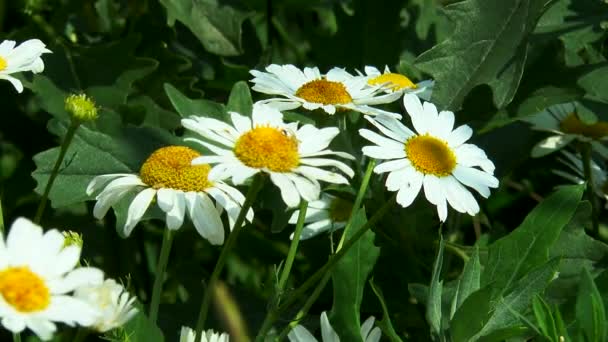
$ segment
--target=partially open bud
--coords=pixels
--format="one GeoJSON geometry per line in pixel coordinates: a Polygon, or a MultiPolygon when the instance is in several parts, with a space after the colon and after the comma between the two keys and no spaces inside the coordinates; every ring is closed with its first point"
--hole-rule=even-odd
{"type": "Polygon", "coordinates": [[[64,248],[70,246],[76,246],[82,249],[83,243],[82,235],[73,231],[64,231],[62,233],[65,239],[64,242],[64,248]]]}
{"type": "Polygon", "coordinates": [[[82,122],[95,120],[98,116],[97,106],[96,108],[94,101],[88,97],[84,94],[72,94],[65,99],[65,108],[72,118],[74,120],[82,122]]]}

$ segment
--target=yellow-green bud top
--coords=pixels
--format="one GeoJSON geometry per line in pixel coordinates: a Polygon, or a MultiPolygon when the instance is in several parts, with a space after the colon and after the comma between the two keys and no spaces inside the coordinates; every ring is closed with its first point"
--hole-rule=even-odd
{"type": "Polygon", "coordinates": [[[66,111],[70,114],[73,119],[83,122],[86,121],[92,121],[98,118],[98,113],[97,108],[95,105],[94,101],[88,97],[84,94],[72,94],[65,99],[65,107],[66,111]]]}
{"type": "Polygon", "coordinates": [[[64,238],[64,243],[63,248],[65,248],[69,246],[76,246],[82,248],[83,244],[83,242],[82,235],[76,232],[72,231],[64,231],[62,233],[65,239],[64,238]]]}

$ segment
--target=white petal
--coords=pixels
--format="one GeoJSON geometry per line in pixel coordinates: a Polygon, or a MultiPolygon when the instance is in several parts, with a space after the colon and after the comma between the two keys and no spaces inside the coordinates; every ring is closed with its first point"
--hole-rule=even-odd
{"type": "Polygon", "coordinates": [[[323,342],[339,342],[340,340],[337,334],[332,327],[325,312],[324,311],[321,315],[321,329],[323,342]]]}
{"type": "Polygon", "coordinates": [[[186,205],[185,194],[180,191],[176,191],[174,195],[173,201],[173,205],[170,211],[166,212],[166,220],[167,228],[173,230],[179,229],[182,226],[186,209],[186,205]]]}
{"type": "Polygon", "coordinates": [[[551,136],[543,140],[534,146],[531,153],[532,157],[541,157],[549,154],[561,148],[570,143],[574,139],[574,135],[554,135],[556,136],[551,136]]]}
{"type": "Polygon", "coordinates": [[[405,148],[396,149],[394,148],[390,149],[385,147],[375,146],[364,146],[362,149],[363,154],[375,159],[389,159],[406,158],[405,148]]]}
{"type": "Polygon", "coordinates": [[[270,174],[271,181],[279,188],[281,193],[281,197],[288,207],[294,207],[298,206],[300,201],[300,197],[296,187],[290,179],[282,174],[274,172],[270,174]]]}
{"type": "Polygon", "coordinates": [[[412,177],[408,177],[408,178],[404,180],[397,194],[396,202],[403,207],[408,207],[414,200],[420,191],[423,182],[424,174],[417,172],[412,173],[412,177]]]}
{"type": "Polygon", "coordinates": [[[418,134],[424,134],[428,132],[429,128],[425,119],[425,113],[422,105],[419,99],[416,95],[410,94],[404,94],[403,101],[404,105],[407,112],[410,116],[414,127],[418,134]]]}
{"type": "Polygon", "coordinates": [[[156,190],[152,188],[148,188],[136,195],[129,207],[127,217],[123,231],[126,236],[130,235],[133,229],[139,222],[144,215],[146,211],[153,199],[156,193],[156,190]]]}
{"type": "Polygon", "coordinates": [[[477,169],[463,166],[457,165],[452,173],[454,177],[464,184],[474,189],[481,195],[486,198],[488,198],[490,194],[489,186],[490,187],[494,188],[498,187],[499,182],[495,177],[487,173],[477,169]]]}
{"type": "Polygon", "coordinates": [[[206,194],[202,193],[188,192],[185,197],[189,210],[189,214],[192,219],[196,229],[200,235],[214,245],[221,245],[224,241],[224,229],[218,212],[212,202],[206,194]]]}
{"type": "Polygon", "coordinates": [[[376,133],[366,129],[359,129],[359,133],[362,137],[379,146],[397,150],[405,148],[403,142],[399,141],[394,141],[396,140],[386,138],[376,133]]]}
{"type": "Polygon", "coordinates": [[[395,171],[401,169],[402,169],[411,165],[411,162],[407,159],[403,158],[405,159],[398,159],[392,160],[379,164],[374,168],[374,172],[377,173],[382,173],[395,171]]]}
{"type": "Polygon", "coordinates": [[[235,128],[238,132],[239,134],[243,134],[248,131],[252,129],[252,120],[247,117],[235,112],[230,112],[232,122],[233,122],[235,128]]]}
{"type": "Polygon", "coordinates": [[[300,165],[321,166],[331,166],[335,167],[350,177],[353,177],[354,171],[348,166],[346,164],[336,160],[331,159],[319,158],[304,158],[300,160],[300,165]]]}
{"type": "Polygon", "coordinates": [[[463,125],[458,127],[453,131],[449,134],[447,141],[450,147],[455,148],[461,145],[465,142],[472,136],[473,132],[470,127],[466,125],[463,125]]]}

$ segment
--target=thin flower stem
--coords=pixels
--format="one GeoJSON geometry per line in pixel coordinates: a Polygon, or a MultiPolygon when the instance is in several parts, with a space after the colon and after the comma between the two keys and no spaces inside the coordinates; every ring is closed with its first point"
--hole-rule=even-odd
{"type": "Polygon", "coordinates": [[[211,295],[226,262],[228,255],[235,243],[242,229],[247,213],[256,199],[257,195],[263,184],[264,179],[262,174],[257,174],[254,178],[252,183],[249,189],[242,207],[235,221],[233,230],[229,235],[221,252],[215,267],[212,273],[206,289],[204,293],[196,326],[196,334],[195,338],[201,335],[207,316],[210,303],[211,295]]]}
{"type": "Polygon", "coordinates": [[[83,327],[79,327],[74,337],[73,342],[84,342],[89,333],[89,331],[88,329],[83,327]]]}
{"type": "Polygon", "coordinates": [[[582,152],[584,174],[586,182],[587,192],[587,196],[592,206],[592,230],[591,235],[595,238],[599,238],[599,205],[598,200],[595,194],[595,186],[593,176],[592,168],[591,145],[590,143],[584,143],[581,148],[582,152]]]}
{"type": "MultiPolygon", "coordinates": [[[[301,299],[312,286],[317,285],[312,295],[308,297],[306,302],[303,307],[308,309],[321,292],[327,281],[323,282],[321,277],[326,277],[326,274],[330,274],[334,267],[337,263],[363,235],[381,219],[395,203],[396,192],[389,201],[385,202],[381,208],[374,213],[371,218],[348,239],[337,253],[331,255],[326,264],[316,271],[313,275],[309,277],[307,281],[298,288],[274,311],[268,315],[259,332],[256,341],[263,341],[267,332],[280,314],[286,310],[297,301],[301,299]]],[[[302,314],[298,313],[298,317],[303,317],[305,313],[302,314]]],[[[289,330],[288,331],[283,333],[287,334],[289,330]]]]}
{"type": "Polygon", "coordinates": [[[368,163],[364,176],[352,209],[350,214],[349,219],[345,227],[341,238],[337,248],[337,252],[341,249],[352,226],[352,222],[355,216],[360,208],[369,184],[373,170],[376,164],[375,160],[371,159],[368,163]]]}
{"type": "Polygon", "coordinates": [[[168,261],[173,240],[173,231],[165,227],[160,255],[158,259],[151,301],[149,312],[149,317],[151,322],[156,323],[158,316],[161,295],[165,272],[168,261]]]}
{"type": "Polygon", "coordinates": [[[21,338],[20,333],[13,333],[13,342],[21,342],[21,338]]]}
{"type": "Polygon", "coordinates": [[[281,296],[286,283],[290,273],[297,250],[304,224],[306,213],[308,206],[308,201],[302,200],[299,207],[299,214],[295,229],[294,234],[286,260],[281,272],[281,276],[277,288],[277,293],[279,299],[281,296]]]}
{"type": "Polygon", "coordinates": [[[51,174],[48,180],[43,193],[42,198],[37,210],[34,220],[35,223],[40,223],[43,214],[48,200],[48,196],[55,180],[58,174],[68,149],[80,124],[78,121],[72,121],[68,128],[64,138],[61,146],[59,155],[56,161],[51,174]]]}
{"type": "Polygon", "coordinates": [[[4,220],[2,202],[2,193],[0,190],[0,238],[4,232],[5,228],[4,224],[4,220]]]}

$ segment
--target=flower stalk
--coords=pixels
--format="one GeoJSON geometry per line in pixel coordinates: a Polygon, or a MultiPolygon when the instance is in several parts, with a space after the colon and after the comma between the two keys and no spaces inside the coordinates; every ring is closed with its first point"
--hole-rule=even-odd
{"type": "Polygon", "coordinates": [[[232,249],[239,235],[243,228],[243,224],[245,220],[247,212],[251,207],[256,198],[258,193],[262,186],[264,178],[261,174],[257,174],[254,178],[252,183],[249,189],[242,207],[235,221],[233,230],[229,235],[221,252],[215,267],[212,273],[206,289],[204,293],[198,318],[195,331],[196,333],[195,337],[201,336],[208,312],[210,303],[211,295],[226,262],[228,254],[232,249]]]}
{"type": "Polygon", "coordinates": [[[167,228],[164,231],[160,255],[158,259],[151,301],[149,312],[149,317],[152,322],[156,323],[158,316],[162,286],[173,240],[173,231],[167,228]]]}
{"type": "Polygon", "coordinates": [[[583,169],[586,182],[586,189],[588,200],[590,201],[592,208],[592,212],[591,216],[592,220],[592,228],[591,235],[595,238],[599,238],[599,205],[595,190],[595,185],[593,177],[592,166],[592,158],[591,154],[592,148],[591,143],[583,143],[581,147],[581,152],[583,159],[583,169]]]}

